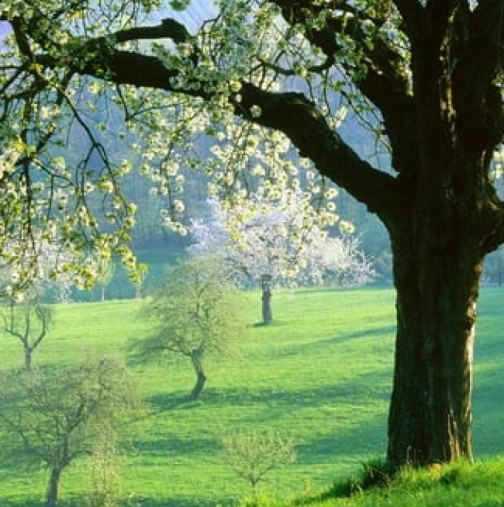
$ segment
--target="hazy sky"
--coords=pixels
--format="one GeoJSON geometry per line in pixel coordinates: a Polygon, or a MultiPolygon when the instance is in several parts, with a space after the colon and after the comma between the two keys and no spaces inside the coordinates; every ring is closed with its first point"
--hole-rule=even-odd
{"type": "MultiPolygon", "coordinates": [[[[168,7],[160,11],[153,13],[152,18],[155,23],[165,17],[173,17],[184,23],[190,31],[194,31],[198,29],[203,21],[211,17],[215,12],[215,8],[212,1],[206,0],[192,0],[187,10],[182,12],[174,12],[168,7]]],[[[0,21],[0,37],[6,34],[10,29],[9,23],[0,21]]]]}

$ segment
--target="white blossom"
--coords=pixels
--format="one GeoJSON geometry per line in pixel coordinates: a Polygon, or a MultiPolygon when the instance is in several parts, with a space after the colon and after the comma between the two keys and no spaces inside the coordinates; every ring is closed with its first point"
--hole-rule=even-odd
{"type": "Polygon", "coordinates": [[[329,236],[319,223],[315,211],[305,204],[302,192],[294,192],[287,198],[281,195],[279,201],[274,203],[254,198],[240,205],[226,206],[215,198],[208,202],[210,212],[207,220],[193,220],[188,230],[193,241],[188,250],[192,255],[219,254],[240,273],[244,273],[249,280],[259,281],[265,275],[271,276],[276,285],[285,285],[333,283],[342,286],[366,284],[375,277],[370,261],[360,249],[357,239],[347,234],[339,237],[329,236]]]}

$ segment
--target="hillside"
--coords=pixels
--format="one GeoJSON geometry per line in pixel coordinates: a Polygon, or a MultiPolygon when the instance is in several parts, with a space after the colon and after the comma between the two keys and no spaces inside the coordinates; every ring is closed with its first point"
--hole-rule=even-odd
{"type": "MultiPolygon", "coordinates": [[[[122,476],[124,493],[134,505],[148,507],[228,504],[250,496],[250,487],[223,463],[218,437],[223,431],[272,429],[296,442],[298,456],[295,464],[273,472],[260,487],[260,492],[287,499],[326,488],[336,480],[358,475],[364,463],[382,456],[386,445],[386,422],[392,372],[394,328],[394,292],[390,289],[373,288],[362,290],[301,290],[280,292],[274,298],[275,324],[269,327],[252,326],[259,320],[259,293],[243,293],[243,307],[251,323],[250,336],[237,346],[231,358],[208,361],[208,385],[200,400],[188,402],[187,395],[194,381],[190,365],[181,360],[145,365],[129,361],[148,411],[139,421],[122,429],[122,476]]],[[[34,357],[35,364],[70,363],[82,357],[108,355],[125,356],[129,343],[147,335],[150,324],[141,318],[141,303],[137,301],[61,305],[55,308],[54,328],[34,357]]],[[[489,288],[483,291],[480,306],[476,353],[475,396],[475,449],[478,459],[501,453],[504,434],[500,403],[504,385],[500,362],[504,349],[500,335],[504,290],[489,288]]],[[[2,467],[0,471],[0,505],[15,507],[39,506],[45,491],[44,470],[32,471],[2,467]]],[[[62,481],[62,505],[82,505],[81,496],[87,485],[89,462],[84,459],[69,469],[62,481]]],[[[7,368],[22,364],[22,349],[10,337],[2,336],[2,367],[7,368]]]]}
{"type": "Polygon", "coordinates": [[[427,470],[405,470],[383,487],[376,487],[360,490],[358,481],[349,480],[335,486],[329,490],[314,496],[307,495],[292,502],[275,502],[268,498],[262,498],[256,503],[251,502],[247,505],[270,507],[308,506],[313,507],[383,507],[387,506],[430,507],[502,507],[504,500],[504,492],[501,487],[504,476],[504,459],[485,460],[472,465],[463,462],[441,467],[437,466],[427,470]],[[348,494],[349,489],[355,490],[352,494],[348,494]]]}

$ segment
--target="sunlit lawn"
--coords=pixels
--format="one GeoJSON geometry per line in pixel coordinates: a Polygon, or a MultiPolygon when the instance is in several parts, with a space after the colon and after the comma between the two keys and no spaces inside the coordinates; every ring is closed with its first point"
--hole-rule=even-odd
{"type": "MultiPolygon", "coordinates": [[[[269,428],[294,438],[297,443],[298,458],[295,464],[271,474],[270,480],[262,485],[262,491],[287,496],[329,485],[334,480],[357,472],[365,461],[383,455],[386,443],[386,422],[392,375],[394,328],[394,293],[392,289],[371,288],[363,290],[302,290],[281,292],[274,296],[275,323],[268,327],[254,326],[260,315],[260,295],[255,292],[243,294],[243,306],[251,325],[250,333],[236,347],[231,357],[210,359],[207,363],[208,384],[200,400],[189,402],[185,399],[194,382],[191,366],[183,361],[145,365],[130,364],[138,382],[138,388],[149,409],[147,416],[123,429],[123,490],[144,507],[209,505],[241,498],[249,493],[248,486],[223,464],[217,438],[221,432],[236,429],[269,428]]],[[[143,319],[140,301],[114,302],[64,305],[55,308],[54,329],[34,357],[34,363],[71,362],[85,357],[110,354],[124,356],[129,340],[139,340],[148,333],[151,324],[143,319]]],[[[483,289],[480,305],[476,357],[475,421],[475,445],[477,456],[500,454],[504,445],[504,428],[501,404],[504,400],[504,379],[501,374],[504,343],[501,336],[504,289],[483,289]]],[[[0,469],[0,505],[28,506],[43,498],[45,490],[44,477],[21,469],[0,469]]],[[[62,503],[72,499],[80,506],[79,498],[86,486],[87,462],[83,459],[62,478],[62,503]]],[[[3,367],[17,366],[22,363],[21,347],[10,338],[2,335],[3,367]]]]}

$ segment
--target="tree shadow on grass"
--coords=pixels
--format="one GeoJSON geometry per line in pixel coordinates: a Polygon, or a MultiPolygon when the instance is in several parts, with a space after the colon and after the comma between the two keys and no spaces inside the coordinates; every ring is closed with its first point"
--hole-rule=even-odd
{"type": "MultiPolygon", "coordinates": [[[[345,342],[352,341],[356,339],[367,338],[375,336],[391,335],[395,335],[396,331],[396,325],[386,326],[378,327],[356,332],[344,334],[337,336],[332,339],[341,342],[345,342]]],[[[324,343],[324,340],[318,340],[317,344],[324,343]]]]}
{"type": "Polygon", "coordinates": [[[185,455],[198,454],[205,454],[218,452],[219,446],[215,439],[211,435],[207,438],[187,438],[170,435],[153,440],[143,440],[135,444],[135,448],[137,452],[146,453],[150,458],[165,457],[169,460],[171,456],[183,454],[185,455]]]}
{"type": "Polygon", "coordinates": [[[163,393],[159,393],[148,397],[144,399],[147,405],[151,406],[158,411],[168,411],[178,409],[191,408],[194,404],[188,393],[178,392],[165,392],[163,393]]]}
{"type": "Polygon", "coordinates": [[[187,396],[181,393],[159,393],[146,399],[147,404],[160,411],[175,410],[191,410],[200,407],[205,408],[223,406],[242,406],[259,405],[291,411],[302,408],[315,407],[323,403],[337,404],[344,400],[351,399],[355,400],[372,398],[388,400],[390,396],[390,390],[382,387],[390,384],[390,374],[387,370],[374,378],[374,382],[371,386],[365,373],[354,376],[345,382],[300,389],[293,389],[277,387],[253,388],[207,388],[197,400],[192,400],[187,396]]]}
{"type": "Polygon", "coordinates": [[[312,353],[317,350],[326,350],[328,346],[344,344],[351,341],[376,337],[387,336],[394,336],[396,332],[396,328],[395,324],[390,326],[386,326],[368,329],[350,333],[335,334],[331,336],[308,343],[286,347],[282,351],[282,356],[295,356],[300,354],[307,355],[312,353]]]}
{"type": "Polygon", "coordinates": [[[273,328],[278,327],[287,326],[291,324],[289,321],[274,319],[273,321],[269,322],[258,321],[258,322],[251,324],[251,327],[256,328],[273,328]]]}
{"type": "MultiPolygon", "coordinates": [[[[386,413],[370,417],[356,426],[344,429],[339,429],[329,436],[322,436],[296,445],[301,463],[318,465],[334,463],[340,459],[344,459],[355,454],[357,447],[359,450],[359,454],[374,457],[385,453],[386,445],[387,421],[386,413]]],[[[356,467],[360,466],[363,463],[357,462],[356,467]]]]}
{"type": "MultiPolygon", "coordinates": [[[[187,498],[180,498],[180,497],[161,499],[152,499],[139,497],[139,498],[133,498],[132,501],[126,505],[134,505],[140,507],[214,507],[217,505],[224,507],[229,507],[236,504],[236,499],[220,500],[219,501],[200,498],[201,497],[187,498]]],[[[82,503],[81,505],[78,507],[82,507],[82,503]]],[[[68,507],[74,507],[73,505],[68,507]]],[[[21,507],[20,505],[15,507],[21,507]]]]}
{"type": "MultiPolygon", "coordinates": [[[[323,386],[315,386],[308,389],[292,390],[283,390],[272,388],[255,389],[237,388],[229,388],[222,390],[208,389],[197,402],[174,404],[172,398],[176,400],[181,398],[170,394],[159,394],[150,398],[149,403],[165,410],[169,406],[173,406],[176,411],[201,408],[205,410],[222,406],[232,407],[234,424],[239,424],[242,419],[244,424],[250,424],[250,412],[248,408],[253,407],[254,425],[274,425],[275,421],[284,419],[287,413],[294,419],[310,417],[314,410],[319,410],[323,407],[335,407],[345,403],[345,410],[369,410],[368,405],[382,401],[387,405],[390,398],[390,388],[384,388],[390,384],[389,373],[385,371],[379,381],[370,385],[364,373],[345,382],[323,386]],[[349,402],[352,407],[348,408],[349,402]]],[[[215,435],[202,438],[190,439],[168,434],[165,438],[158,438],[152,441],[143,441],[137,443],[141,450],[157,456],[169,456],[173,453],[191,454],[206,453],[216,451],[215,435]]],[[[366,441],[376,441],[376,434],[385,435],[384,422],[387,414],[383,413],[376,421],[367,420],[362,426],[351,431],[352,438],[348,435],[349,446],[341,444],[347,441],[340,433],[335,432],[335,443],[321,442],[315,446],[317,455],[322,449],[329,449],[335,445],[346,448],[346,452],[351,452],[355,441],[355,436],[362,433],[362,440],[367,446],[366,441]]],[[[306,445],[312,445],[310,440],[306,445]]]]}
{"type": "MultiPolygon", "coordinates": [[[[178,498],[152,499],[142,496],[134,497],[120,505],[129,506],[133,505],[137,507],[215,507],[217,501],[197,497],[191,498],[178,498]]],[[[39,500],[21,500],[17,501],[13,500],[6,500],[0,497],[0,503],[1,507],[46,507],[46,502],[39,500]]],[[[82,507],[88,504],[85,497],[74,497],[68,499],[62,498],[58,503],[58,507],[82,507]]],[[[223,501],[219,500],[218,504],[224,507],[228,507],[235,504],[235,500],[229,499],[223,501]]]]}

